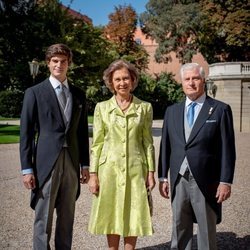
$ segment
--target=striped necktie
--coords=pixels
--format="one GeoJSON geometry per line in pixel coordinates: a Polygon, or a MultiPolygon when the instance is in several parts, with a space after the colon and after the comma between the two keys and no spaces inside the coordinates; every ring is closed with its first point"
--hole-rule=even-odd
{"type": "Polygon", "coordinates": [[[64,111],[66,106],[67,100],[65,92],[65,86],[62,84],[61,83],[58,89],[58,93],[57,91],[58,95],[58,99],[61,106],[64,111]]]}

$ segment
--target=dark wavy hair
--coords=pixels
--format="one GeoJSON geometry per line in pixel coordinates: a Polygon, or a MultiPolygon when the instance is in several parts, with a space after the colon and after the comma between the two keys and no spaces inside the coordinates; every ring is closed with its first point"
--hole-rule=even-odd
{"type": "Polygon", "coordinates": [[[72,63],[72,59],[73,55],[71,50],[67,45],[63,44],[54,44],[49,47],[48,48],[46,52],[45,57],[46,62],[50,61],[52,57],[54,57],[56,55],[65,55],[68,59],[68,63],[70,64],[72,63]]]}

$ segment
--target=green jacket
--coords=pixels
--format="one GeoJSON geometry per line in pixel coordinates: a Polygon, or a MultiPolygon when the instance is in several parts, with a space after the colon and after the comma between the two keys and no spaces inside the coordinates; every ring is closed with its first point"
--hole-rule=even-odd
{"type": "Polygon", "coordinates": [[[139,99],[134,96],[131,104],[127,112],[124,114],[117,104],[114,95],[111,99],[98,103],[96,106],[94,114],[93,137],[93,141],[91,149],[91,161],[90,172],[97,172],[100,166],[105,163],[110,164],[114,163],[122,169],[137,165],[143,165],[147,171],[155,171],[155,159],[152,132],[152,126],[153,112],[151,104],[139,99]]]}

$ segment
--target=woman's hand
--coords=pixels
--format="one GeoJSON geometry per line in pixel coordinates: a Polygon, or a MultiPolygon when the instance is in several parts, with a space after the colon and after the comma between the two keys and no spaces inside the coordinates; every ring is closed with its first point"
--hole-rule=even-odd
{"type": "Polygon", "coordinates": [[[90,192],[93,194],[97,195],[99,192],[99,180],[97,174],[98,173],[90,173],[90,178],[88,183],[90,192]]]}
{"type": "Polygon", "coordinates": [[[146,187],[150,190],[154,190],[153,189],[155,186],[155,182],[154,173],[153,171],[149,171],[147,177],[146,183],[146,187]]]}

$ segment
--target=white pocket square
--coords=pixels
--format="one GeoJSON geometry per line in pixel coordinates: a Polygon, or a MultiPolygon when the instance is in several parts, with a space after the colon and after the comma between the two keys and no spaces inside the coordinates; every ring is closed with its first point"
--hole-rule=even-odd
{"type": "Polygon", "coordinates": [[[206,120],[206,123],[213,123],[217,122],[217,120],[206,120]]]}

